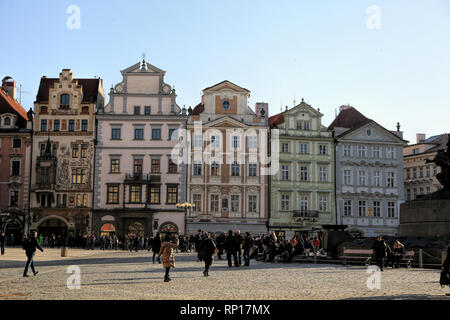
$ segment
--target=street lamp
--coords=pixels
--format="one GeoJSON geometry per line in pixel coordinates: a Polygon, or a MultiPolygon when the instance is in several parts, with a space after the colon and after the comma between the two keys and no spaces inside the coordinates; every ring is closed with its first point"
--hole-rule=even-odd
{"type": "Polygon", "coordinates": [[[178,208],[184,208],[185,212],[184,223],[184,231],[185,235],[187,231],[187,212],[188,208],[192,208],[195,207],[195,204],[187,202],[183,202],[185,203],[177,203],[176,206],[178,208]]]}

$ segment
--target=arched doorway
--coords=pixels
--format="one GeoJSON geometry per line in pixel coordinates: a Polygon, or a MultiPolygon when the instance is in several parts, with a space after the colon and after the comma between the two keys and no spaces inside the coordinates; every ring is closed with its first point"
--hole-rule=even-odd
{"type": "Polygon", "coordinates": [[[174,223],[170,222],[166,222],[162,224],[159,229],[160,234],[164,235],[167,234],[173,235],[174,234],[178,234],[179,230],[178,226],[174,223]]]}
{"type": "Polygon", "coordinates": [[[100,237],[107,236],[111,236],[116,234],[116,230],[113,224],[107,223],[103,225],[100,230],[100,237]]]}
{"type": "Polygon", "coordinates": [[[50,218],[43,221],[42,222],[38,227],[38,233],[39,237],[41,234],[44,238],[47,237],[52,237],[53,234],[57,238],[61,237],[61,239],[65,239],[67,235],[68,230],[68,226],[67,225],[63,220],[56,218],[50,218]]]}
{"type": "Polygon", "coordinates": [[[133,237],[137,236],[144,237],[145,233],[145,229],[143,224],[139,222],[133,222],[128,226],[128,230],[127,234],[129,237],[133,237]]]}
{"type": "Polygon", "coordinates": [[[7,238],[7,245],[12,246],[19,245],[22,243],[23,237],[23,228],[22,226],[19,222],[15,221],[11,221],[7,223],[5,227],[5,231],[4,231],[7,238]]]}

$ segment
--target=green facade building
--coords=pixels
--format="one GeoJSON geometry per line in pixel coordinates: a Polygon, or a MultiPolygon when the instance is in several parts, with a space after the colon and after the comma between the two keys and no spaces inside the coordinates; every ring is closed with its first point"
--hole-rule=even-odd
{"type": "Polygon", "coordinates": [[[270,213],[268,229],[289,239],[297,233],[301,233],[311,237],[322,229],[322,225],[336,224],[335,189],[335,169],[334,140],[331,133],[321,122],[323,114],[303,101],[293,108],[273,116],[268,120],[271,128],[271,140],[278,136],[275,132],[278,128],[279,150],[271,150],[273,159],[274,152],[279,152],[279,168],[278,172],[270,176],[270,213]]]}

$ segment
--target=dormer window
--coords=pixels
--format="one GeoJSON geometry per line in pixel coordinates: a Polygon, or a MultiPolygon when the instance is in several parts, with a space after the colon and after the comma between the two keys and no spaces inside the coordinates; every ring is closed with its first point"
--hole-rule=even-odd
{"type": "Polygon", "coordinates": [[[70,102],[70,98],[69,94],[62,94],[60,97],[60,109],[69,109],[70,102]]]}
{"type": "Polygon", "coordinates": [[[11,124],[11,118],[9,117],[5,117],[4,120],[4,125],[6,126],[10,126],[11,124]]]}

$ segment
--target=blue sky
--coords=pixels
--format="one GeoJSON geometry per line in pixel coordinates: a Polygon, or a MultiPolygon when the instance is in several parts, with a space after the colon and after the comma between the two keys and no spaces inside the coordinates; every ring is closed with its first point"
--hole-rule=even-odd
{"type": "Polygon", "coordinates": [[[132,0],[126,1],[42,0],[36,1],[0,0],[0,20],[2,24],[2,43],[0,53],[0,77],[11,75],[23,88],[22,103],[27,109],[33,105],[41,76],[57,77],[62,68],[72,68],[75,77],[90,77],[99,76],[104,79],[105,92],[122,78],[119,71],[139,61],[144,51],[149,62],[166,71],[166,82],[176,87],[179,105],[194,106],[200,101],[202,89],[226,79],[251,90],[250,107],[259,101],[269,102],[271,116],[279,112],[282,105],[292,107],[294,98],[298,103],[301,98],[322,112],[324,125],[329,125],[335,116],[335,109],[344,104],[349,104],[392,131],[399,120],[406,139],[415,142],[415,133],[422,132],[428,136],[450,131],[450,0],[404,0],[290,1],[243,0],[216,1],[210,0],[174,1],[132,0]],[[65,25],[69,16],[66,11],[70,5],[78,5],[81,11],[81,28],[72,30],[65,25]],[[380,10],[380,29],[369,29],[366,24],[371,15],[367,13],[367,8],[375,4],[380,10]]]}

